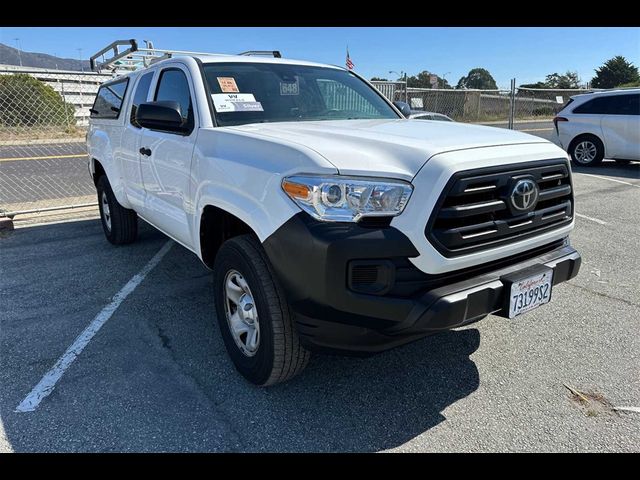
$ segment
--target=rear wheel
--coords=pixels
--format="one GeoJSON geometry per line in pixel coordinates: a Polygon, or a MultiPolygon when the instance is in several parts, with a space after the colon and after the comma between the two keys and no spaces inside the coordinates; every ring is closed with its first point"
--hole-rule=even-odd
{"type": "Polygon", "coordinates": [[[100,215],[104,233],[108,241],[115,245],[119,245],[131,243],[137,238],[137,215],[135,211],[125,208],[119,204],[113,193],[112,188],[105,174],[98,179],[96,186],[97,190],[100,215]]]}
{"type": "Polygon", "coordinates": [[[287,381],[302,371],[308,362],[310,353],[301,346],[284,294],[275,277],[265,252],[257,239],[251,235],[241,235],[226,241],[217,254],[213,268],[215,301],[218,322],[227,351],[237,370],[248,380],[256,385],[267,386],[287,381]]]}
{"type": "Polygon", "coordinates": [[[604,157],[604,145],[598,138],[592,135],[582,135],[573,141],[570,147],[569,152],[575,165],[580,166],[593,166],[601,163],[604,157]]]}

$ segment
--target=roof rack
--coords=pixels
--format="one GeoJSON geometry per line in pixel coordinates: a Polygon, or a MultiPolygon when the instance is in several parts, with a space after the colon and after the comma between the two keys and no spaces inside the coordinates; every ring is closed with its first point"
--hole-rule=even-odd
{"type": "MultiPolygon", "coordinates": [[[[138,42],[134,39],[128,40],[118,40],[113,42],[90,57],[90,64],[92,71],[100,72],[107,69],[113,73],[123,73],[147,67],[154,63],[171,57],[175,55],[228,55],[219,53],[156,49],[151,41],[144,40],[147,48],[138,48],[138,42]],[[107,56],[110,52],[111,56],[107,56]]],[[[258,50],[254,51],[248,51],[237,54],[243,56],[266,55],[276,58],[281,58],[281,53],[278,51],[267,51],[258,50]]]]}
{"type": "Polygon", "coordinates": [[[281,58],[281,52],[276,50],[272,51],[264,50],[251,50],[253,51],[248,51],[240,53],[237,55],[244,56],[261,56],[259,55],[268,56],[272,56],[275,58],[281,58]]]}

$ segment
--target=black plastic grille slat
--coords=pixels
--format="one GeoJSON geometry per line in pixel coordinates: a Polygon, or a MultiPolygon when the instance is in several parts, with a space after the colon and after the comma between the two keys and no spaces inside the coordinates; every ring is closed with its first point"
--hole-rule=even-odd
{"type": "Polygon", "coordinates": [[[378,267],[374,265],[369,266],[357,266],[353,268],[352,275],[352,283],[354,284],[363,285],[372,284],[377,281],[378,271],[378,267]]]}
{"type": "Polygon", "coordinates": [[[456,173],[447,184],[425,229],[425,235],[444,256],[455,256],[501,245],[550,230],[571,222],[573,215],[573,194],[569,167],[566,159],[555,159],[548,161],[502,167],[494,167],[456,173]],[[531,178],[538,184],[539,198],[534,210],[528,213],[515,215],[508,205],[511,186],[520,175],[531,178]]]}

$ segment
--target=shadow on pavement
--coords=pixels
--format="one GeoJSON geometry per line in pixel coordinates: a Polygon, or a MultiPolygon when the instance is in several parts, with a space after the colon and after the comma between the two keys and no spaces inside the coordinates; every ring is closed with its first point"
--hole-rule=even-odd
{"type": "Polygon", "coordinates": [[[47,226],[35,227],[22,239],[13,239],[12,253],[17,255],[20,248],[40,263],[33,271],[28,267],[7,271],[40,292],[39,311],[48,313],[34,317],[29,298],[16,300],[14,313],[3,317],[6,325],[2,349],[14,358],[2,358],[4,384],[0,408],[6,436],[14,451],[376,451],[400,446],[445,420],[444,409],[478,389],[479,373],[470,357],[480,346],[480,332],[475,328],[446,332],[367,359],[315,355],[302,375],[285,384],[267,389],[255,388],[238,375],[227,357],[213,311],[211,275],[194,255],[176,244],[165,258],[120,307],[67,372],[54,391],[35,413],[14,414],[16,405],[113,294],[99,291],[111,282],[117,291],[166,241],[149,227],[142,228],[141,241],[128,247],[112,248],[101,237],[99,220],[47,226]],[[59,314],[54,310],[61,287],[75,277],[79,283],[68,288],[99,292],[96,296],[71,294],[59,314]],[[33,256],[52,237],[47,256],[33,256]],[[58,286],[55,272],[66,268],[58,286]],[[108,272],[95,266],[109,264],[108,272]]]}
{"type": "Polygon", "coordinates": [[[591,174],[595,175],[608,176],[615,178],[624,178],[640,180],[640,162],[633,162],[627,163],[617,162],[613,160],[604,160],[600,165],[593,167],[582,167],[572,164],[572,171],[576,173],[591,174]]]}

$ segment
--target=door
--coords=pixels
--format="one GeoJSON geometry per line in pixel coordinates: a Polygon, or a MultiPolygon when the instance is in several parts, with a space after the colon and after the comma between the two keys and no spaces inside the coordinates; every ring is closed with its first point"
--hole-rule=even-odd
{"type": "Polygon", "coordinates": [[[175,101],[179,103],[184,124],[189,127],[187,133],[179,133],[160,131],[143,128],[139,147],[141,172],[145,191],[144,212],[143,216],[159,228],[189,247],[193,245],[187,219],[188,204],[190,183],[189,183],[191,163],[197,132],[197,113],[193,100],[194,96],[188,70],[179,65],[164,68],[160,71],[153,98],[154,101],[175,101]]]}
{"type": "Polygon", "coordinates": [[[607,96],[609,101],[607,110],[607,114],[603,116],[601,124],[605,141],[607,156],[620,159],[640,160],[640,94],[623,94],[619,95],[607,96]]]}
{"type": "Polygon", "coordinates": [[[133,96],[125,123],[121,144],[122,154],[122,166],[123,178],[126,194],[130,204],[135,210],[139,211],[144,208],[144,187],[142,179],[140,164],[140,154],[139,152],[142,129],[137,123],[135,119],[135,113],[139,104],[147,101],[149,96],[151,83],[155,72],[151,71],[140,76],[133,86],[133,96]]]}

